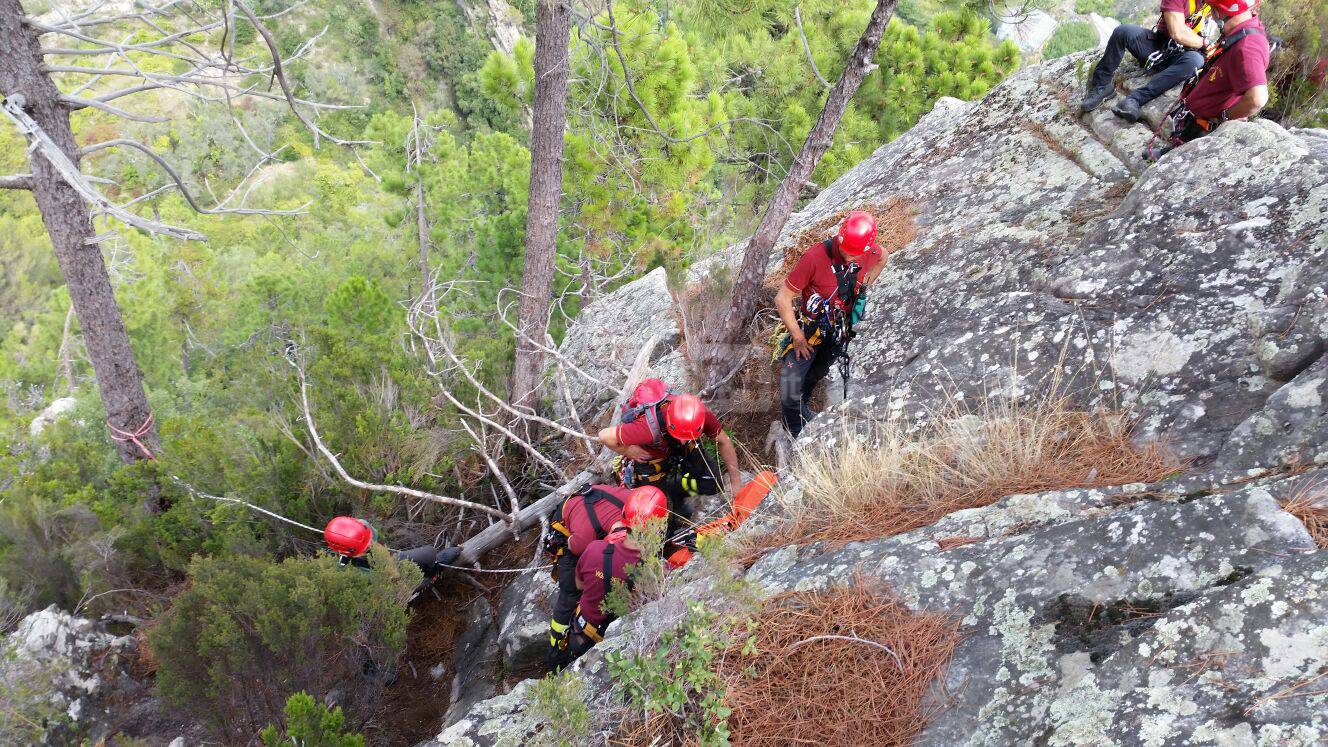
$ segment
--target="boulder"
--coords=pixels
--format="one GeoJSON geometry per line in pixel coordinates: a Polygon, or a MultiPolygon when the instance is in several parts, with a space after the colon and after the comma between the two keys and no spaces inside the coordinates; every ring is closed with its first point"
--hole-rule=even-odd
{"type": "Polygon", "coordinates": [[[519,672],[543,661],[549,648],[550,620],[556,587],[547,568],[523,573],[502,592],[498,608],[500,625],[497,640],[505,672],[519,672]]]}
{"type": "Polygon", "coordinates": [[[466,611],[467,627],[455,641],[453,652],[453,678],[449,708],[444,720],[449,725],[461,718],[477,703],[494,696],[498,691],[497,626],[493,608],[486,598],[480,596],[470,604],[466,611]]]}
{"type": "Polygon", "coordinates": [[[29,436],[36,441],[50,425],[64,418],[77,407],[78,401],[76,397],[64,397],[55,400],[33,419],[29,425],[29,436]]]}
{"type": "Polygon", "coordinates": [[[13,698],[43,698],[45,703],[37,704],[40,709],[51,708],[62,713],[67,721],[50,727],[48,738],[57,741],[79,734],[101,732],[108,721],[103,700],[121,685],[138,644],[133,636],[114,636],[92,621],[64,612],[53,606],[24,617],[7,637],[0,675],[5,681],[0,686],[13,698]]]}
{"type": "Polygon", "coordinates": [[[1111,35],[1120,22],[1114,18],[1108,17],[1103,17],[1095,12],[1088,15],[1088,21],[1097,33],[1099,38],[1098,45],[1099,48],[1104,48],[1109,40],[1111,35]]]}
{"type": "Polygon", "coordinates": [[[995,35],[1002,40],[1012,40],[1017,44],[1021,52],[1028,53],[1040,52],[1055,31],[1058,24],[1055,18],[1043,10],[1037,9],[1027,10],[1027,5],[1019,5],[1014,13],[998,16],[995,25],[995,35]]]}

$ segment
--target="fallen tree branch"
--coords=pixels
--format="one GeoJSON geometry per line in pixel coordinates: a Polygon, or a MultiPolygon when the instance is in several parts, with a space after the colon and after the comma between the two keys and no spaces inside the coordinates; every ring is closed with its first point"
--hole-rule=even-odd
{"type": "Polygon", "coordinates": [[[456,562],[460,566],[468,566],[477,563],[486,553],[510,540],[514,532],[518,533],[537,525],[580,486],[595,479],[595,474],[589,471],[582,471],[551,492],[522,509],[509,524],[505,522],[493,523],[462,543],[460,556],[456,562]]]}
{"type": "Polygon", "coordinates": [[[309,403],[307,381],[302,367],[292,361],[298,375],[303,410],[307,427],[317,449],[328,461],[343,480],[354,487],[375,492],[387,492],[427,500],[446,505],[470,508],[495,516],[505,524],[510,522],[513,518],[497,509],[467,500],[448,497],[401,486],[371,483],[356,479],[345,470],[335,454],[328,449],[317,431],[309,403]]]}

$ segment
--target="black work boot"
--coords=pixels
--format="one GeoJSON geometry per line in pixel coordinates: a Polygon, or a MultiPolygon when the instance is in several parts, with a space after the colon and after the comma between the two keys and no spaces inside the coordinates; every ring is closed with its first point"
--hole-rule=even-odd
{"type": "Polygon", "coordinates": [[[1109,82],[1087,91],[1080,104],[1080,110],[1082,114],[1086,114],[1094,110],[1114,94],[1114,88],[1109,80],[1109,82]]]}
{"type": "Polygon", "coordinates": [[[1114,107],[1113,111],[1116,115],[1129,122],[1134,123],[1140,120],[1140,104],[1131,97],[1126,97],[1114,107]]]}

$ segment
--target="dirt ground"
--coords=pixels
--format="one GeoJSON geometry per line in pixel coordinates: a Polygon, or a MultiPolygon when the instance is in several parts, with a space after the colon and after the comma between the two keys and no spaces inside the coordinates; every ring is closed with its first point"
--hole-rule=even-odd
{"type": "MultiPolygon", "coordinates": [[[[452,656],[454,643],[464,630],[466,608],[479,596],[486,595],[495,608],[505,587],[517,578],[516,574],[478,574],[474,577],[488,590],[482,591],[458,579],[441,579],[436,588],[438,596],[426,593],[416,602],[405,649],[396,681],[385,689],[377,714],[364,730],[368,743],[376,746],[407,747],[437,736],[444,727],[444,716],[450,704],[453,673],[452,656]]],[[[509,544],[492,552],[480,565],[499,569],[521,567],[528,563],[538,539],[535,531],[528,531],[519,543],[509,544]]],[[[504,684],[509,687],[525,677],[542,675],[543,671],[515,672],[504,684]]]]}

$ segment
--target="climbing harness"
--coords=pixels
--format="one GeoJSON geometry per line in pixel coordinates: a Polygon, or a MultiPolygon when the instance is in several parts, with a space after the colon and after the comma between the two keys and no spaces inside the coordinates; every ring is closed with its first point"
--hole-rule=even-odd
{"type": "Polygon", "coordinates": [[[564,523],[569,503],[575,499],[581,499],[588,519],[595,533],[595,539],[604,539],[609,532],[599,520],[595,507],[601,501],[610,503],[621,511],[624,506],[623,502],[611,494],[587,484],[583,486],[561,503],[550,517],[549,529],[544,538],[544,550],[551,558],[551,576],[557,581],[557,561],[569,548],[568,543],[573,531],[564,523]]]}
{"type": "MultiPolygon", "coordinates": [[[[1190,49],[1169,37],[1167,44],[1150,54],[1144,63],[1144,72],[1150,72],[1170,60],[1183,54],[1190,49]]],[[[1201,36],[1205,36],[1204,31],[1205,24],[1211,19],[1211,9],[1207,4],[1206,0],[1188,0],[1187,13],[1185,23],[1190,29],[1201,36]]],[[[1164,17],[1160,17],[1156,29],[1158,33],[1168,33],[1164,17]]]]}
{"type": "MultiPolygon", "coordinates": [[[[855,337],[854,325],[865,314],[866,296],[858,281],[863,267],[854,262],[843,264],[836,262],[833,238],[823,241],[823,247],[831,261],[831,267],[836,279],[836,293],[828,299],[814,293],[797,311],[796,319],[809,346],[815,348],[828,339],[835,344],[835,354],[846,398],[852,359],[847,350],[848,345],[855,337]]],[[[779,363],[793,348],[792,336],[781,323],[770,338],[781,340],[774,348],[772,363],[779,363]]]]}
{"type": "Polygon", "coordinates": [[[1181,94],[1176,104],[1161,118],[1146,148],[1146,159],[1154,162],[1171,149],[1209,133],[1224,121],[1224,117],[1214,118],[1199,118],[1186,105],[1186,100],[1203,78],[1209,75],[1216,62],[1239,42],[1251,34],[1266,34],[1262,29],[1250,27],[1242,29],[1229,37],[1225,36],[1208,49],[1204,66],[1182,86],[1181,94]],[[1153,146],[1168,120],[1172,125],[1172,132],[1165,147],[1155,154],[1153,146]]]}

